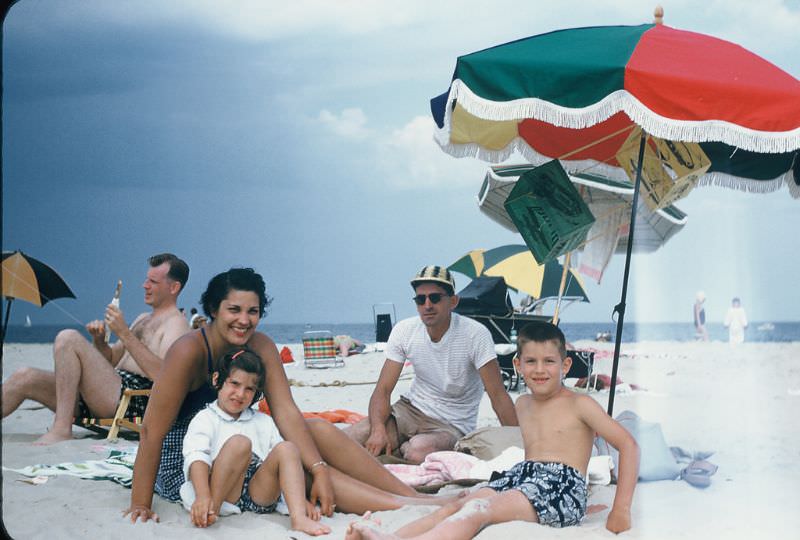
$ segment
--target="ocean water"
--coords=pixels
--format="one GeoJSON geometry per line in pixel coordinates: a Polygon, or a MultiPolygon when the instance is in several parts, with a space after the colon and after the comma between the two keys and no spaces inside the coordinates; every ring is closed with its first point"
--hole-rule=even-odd
{"type": "MultiPolygon", "coordinates": [[[[376,342],[376,332],[374,324],[369,323],[335,324],[272,324],[267,322],[259,325],[259,329],[269,335],[279,344],[300,343],[304,332],[316,330],[330,330],[334,335],[346,334],[366,343],[376,342]]],[[[642,341],[694,341],[694,329],[691,323],[626,323],[623,329],[622,342],[626,343],[642,341]]],[[[785,342],[800,341],[800,322],[776,322],[772,323],[752,322],[746,332],[746,342],[785,342]]],[[[52,343],[58,331],[67,327],[55,325],[34,325],[29,327],[10,325],[5,341],[9,343],[52,343]]],[[[599,333],[610,332],[612,342],[616,334],[616,326],[614,322],[600,323],[575,323],[563,322],[561,327],[569,341],[594,340],[599,333]]],[[[721,324],[707,324],[711,341],[727,341],[727,329],[721,324]]],[[[84,332],[88,336],[81,326],[69,326],[84,332]]]]}

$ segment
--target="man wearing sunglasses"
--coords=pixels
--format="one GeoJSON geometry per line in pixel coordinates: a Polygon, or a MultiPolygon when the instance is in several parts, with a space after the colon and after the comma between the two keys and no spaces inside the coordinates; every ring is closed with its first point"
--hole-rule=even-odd
{"type": "Polygon", "coordinates": [[[386,348],[387,357],[369,403],[368,417],[350,428],[347,433],[374,455],[398,453],[409,463],[421,463],[430,452],[452,450],[457,440],[476,427],[479,406],[485,389],[502,425],[518,425],[514,404],[504,388],[491,334],[482,324],[452,312],[458,303],[453,276],[444,266],[426,266],[410,281],[415,293],[413,297],[419,316],[399,321],[392,330],[386,348]],[[413,365],[415,376],[409,391],[392,405],[390,399],[406,361],[413,365]]]}

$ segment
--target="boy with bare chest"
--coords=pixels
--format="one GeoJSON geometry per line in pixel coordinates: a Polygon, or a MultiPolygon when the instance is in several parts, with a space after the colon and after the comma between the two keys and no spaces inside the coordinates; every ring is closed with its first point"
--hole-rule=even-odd
{"type": "Polygon", "coordinates": [[[525,460],[504,473],[495,473],[487,486],[424,517],[401,528],[393,535],[384,535],[369,519],[350,525],[347,539],[400,538],[439,539],[444,538],[471,539],[487,525],[516,520],[524,520],[554,527],[577,526],[586,514],[587,496],[586,474],[595,434],[600,435],[619,451],[619,468],[616,494],[605,527],[616,534],[631,528],[631,504],[638,473],[638,447],[632,436],[621,426],[604,412],[597,402],[589,396],[576,393],[564,387],[562,382],[571,365],[571,359],[567,358],[563,333],[553,324],[534,322],[522,328],[518,338],[518,352],[514,362],[531,393],[517,398],[516,409],[525,447],[525,460]]]}

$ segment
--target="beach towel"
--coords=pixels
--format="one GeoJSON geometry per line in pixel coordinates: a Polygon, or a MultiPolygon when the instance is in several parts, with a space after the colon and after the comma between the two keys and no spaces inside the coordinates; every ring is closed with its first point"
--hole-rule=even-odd
{"type": "Polygon", "coordinates": [[[413,487],[444,483],[454,480],[468,478],[472,468],[480,459],[457,451],[441,451],[430,453],[420,465],[394,464],[383,465],[393,474],[406,484],[413,487]]]}
{"type": "Polygon", "coordinates": [[[626,216],[626,210],[623,206],[607,213],[604,219],[596,220],[587,235],[587,242],[580,257],[579,272],[600,284],[604,272],[610,260],[616,249],[620,236],[627,233],[626,216]]]}
{"type": "MultiPolygon", "coordinates": [[[[515,464],[524,461],[524,451],[521,447],[512,446],[507,448],[497,456],[489,460],[482,460],[470,455],[456,451],[440,451],[429,454],[421,464],[415,465],[389,463],[384,465],[394,475],[409,486],[417,488],[465,480],[481,481],[489,479],[493,472],[499,472],[511,469],[515,464]]],[[[610,456],[591,456],[587,471],[588,483],[593,484],[607,485],[611,479],[610,469],[614,466],[610,456]]]]}
{"type": "Polygon", "coordinates": [[[18,469],[3,467],[4,471],[16,472],[28,477],[54,476],[61,475],[75,476],[86,480],[109,480],[130,489],[132,483],[133,469],[137,447],[133,447],[117,450],[111,450],[109,456],[102,460],[91,460],[69,463],[64,463],[53,465],[42,464],[29,466],[18,469]]]}
{"type": "MultiPolygon", "coordinates": [[[[339,423],[354,424],[367,417],[366,416],[352,411],[340,409],[315,412],[302,412],[304,418],[320,418],[328,421],[332,423],[339,423]]],[[[258,404],[258,410],[266,414],[271,415],[266,399],[261,399],[258,404]]]]}

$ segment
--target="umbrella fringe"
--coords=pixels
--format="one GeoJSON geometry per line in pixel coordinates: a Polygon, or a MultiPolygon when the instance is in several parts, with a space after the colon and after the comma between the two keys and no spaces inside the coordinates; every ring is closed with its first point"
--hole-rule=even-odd
{"type": "MultiPolygon", "coordinates": [[[[536,152],[524,139],[517,137],[510,142],[507,146],[499,150],[488,150],[477,143],[455,144],[449,142],[449,134],[445,128],[435,130],[434,139],[443,151],[456,158],[470,157],[477,158],[490,163],[500,163],[509,159],[515,151],[525,158],[528,162],[534,165],[541,165],[555,158],[553,158],[536,152]]],[[[630,179],[622,169],[593,160],[562,160],[561,162],[567,172],[572,173],[590,173],[613,180],[630,183],[630,179]]]]}
{"type": "MultiPolygon", "coordinates": [[[[701,178],[697,186],[718,186],[753,193],[770,193],[780,190],[785,184],[793,198],[800,198],[800,188],[792,179],[791,170],[774,179],[768,180],[756,180],[734,176],[721,172],[706,173],[701,178]]],[[[501,162],[507,160],[515,150],[520,154],[530,163],[534,165],[540,165],[552,159],[537,152],[533,149],[521,138],[517,138],[504,149],[497,151],[486,150],[475,143],[463,144],[442,143],[437,135],[437,141],[445,152],[455,157],[476,157],[488,162],[501,162]]],[[[578,161],[560,161],[568,173],[590,173],[621,182],[631,182],[622,169],[592,160],[582,160],[578,161]]]]}
{"type": "Polygon", "coordinates": [[[746,179],[719,172],[709,173],[701,177],[698,186],[717,186],[734,189],[751,193],[771,193],[780,190],[785,184],[793,198],[800,198],[800,186],[797,186],[791,179],[791,171],[788,172],[772,180],[760,180],[746,179]]]}
{"type": "MultiPolygon", "coordinates": [[[[504,148],[497,150],[488,150],[477,143],[455,144],[450,142],[448,127],[451,121],[450,107],[446,107],[444,128],[435,130],[434,138],[442,150],[455,157],[476,157],[487,162],[498,163],[506,160],[516,151],[532,164],[539,165],[554,159],[537,152],[521,137],[516,137],[504,148]]],[[[709,185],[725,187],[753,193],[769,193],[779,190],[785,184],[793,198],[800,198],[800,188],[792,179],[792,169],[774,179],[768,180],[756,180],[734,176],[723,172],[714,172],[705,174],[698,183],[702,186],[709,185]]],[[[614,180],[631,182],[623,169],[592,160],[562,160],[562,164],[569,173],[579,173],[590,172],[614,180]]],[[[476,99],[487,103],[492,103],[475,95],[476,99]]],[[[463,85],[457,87],[454,81],[454,88],[467,88],[463,85]]],[[[798,133],[798,146],[800,146],[800,133],[798,133]]],[[[469,94],[474,96],[469,89],[465,89],[469,94]]],[[[463,99],[459,104],[466,105],[463,99]]],[[[455,94],[451,89],[451,96],[455,94]]]]}
{"type": "Polygon", "coordinates": [[[592,126],[609,118],[622,110],[637,124],[650,134],[664,139],[697,142],[719,141],[745,150],[763,153],[785,153],[800,149],[800,127],[786,132],[769,132],[753,130],[727,122],[714,120],[704,121],[691,121],[677,120],[661,116],[649,109],[634,96],[622,89],[611,93],[598,103],[582,108],[565,108],[537,98],[523,98],[507,102],[496,102],[477,96],[462,80],[456,79],[452,83],[445,111],[445,127],[451,124],[450,104],[456,101],[469,113],[482,119],[498,121],[510,121],[533,118],[561,127],[579,129],[592,126]]]}

